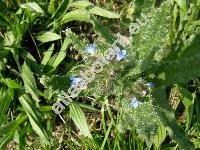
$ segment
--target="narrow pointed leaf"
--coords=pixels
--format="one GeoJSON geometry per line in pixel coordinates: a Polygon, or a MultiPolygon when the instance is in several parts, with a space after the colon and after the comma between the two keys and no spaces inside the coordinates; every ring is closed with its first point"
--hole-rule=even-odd
{"type": "Polygon", "coordinates": [[[38,90],[36,84],[35,78],[34,78],[33,74],[25,62],[22,67],[22,73],[21,73],[24,84],[25,90],[26,92],[31,94],[32,98],[36,101],[37,105],[39,101],[39,95],[38,90]]]}
{"type": "Polygon", "coordinates": [[[43,34],[39,36],[37,36],[37,40],[38,40],[43,43],[50,42],[51,41],[55,41],[61,39],[61,36],[55,33],[51,32],[47,31],[49,32],[46,32],[43,34]]]}
{"type": "Polygon", "coordinates": [[[92,138],[91,134],[89,130],[89,128],[87,124],[85,116],[83,112],[78,105],[72,103],[70,106],[70,115],[75,124],[80,130],[83,134],[83,135],[87,137],[92,138]]]}
{"type": "Polygon", "coordinates": [[[111,18],[120,18],[120,15],[116,13],[106,10],[94,5],[94,4],[91,3],[87,1],[76,1],[78,2],[73,2],[70,6],[70,7],[74,7],[79,9],[83,9],[83,8],[87,10],[87,12],[88,10],[90,14],[92,14],[104,17],[111,18]]]}

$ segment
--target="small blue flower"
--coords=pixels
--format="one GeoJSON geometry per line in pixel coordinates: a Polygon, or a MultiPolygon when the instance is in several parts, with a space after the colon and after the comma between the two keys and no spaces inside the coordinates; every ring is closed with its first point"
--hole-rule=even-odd
{"type": "Polygon", "coordinates": [[[123,60],[125,58],[126,54],[126,50],[120,50],[118,47],[114,50],[117,52],[117,56],[116,60],[119,61],[123,60]]]}
{"type": "Polygon", "coordinates": [[[129,103],[130,107],[136,108],[141,104],[143,104],[137,100],[136,97],[133,97],[130,104],[129,103]]]}
{"type": "Polygon", "coordinates": [[[153,82],[150,82],[146,84],[147,86],[151,88],[156,86],[155,85],[153,82]]]}
{"type": "Polygon", "coordinates": [[[82,78],[77,78],[79,77],[72,76],[71,78],[70,76],[70,80],[73,82],[71,82],[71,86],[76,86],[80,83],[79,82],[83,80],[82,78]]]}
{"type": "Polygon", "coordinates": [[[94,54],[96,51],[96,44],[90,44],[85,50],[87,53],[94,54]]]}

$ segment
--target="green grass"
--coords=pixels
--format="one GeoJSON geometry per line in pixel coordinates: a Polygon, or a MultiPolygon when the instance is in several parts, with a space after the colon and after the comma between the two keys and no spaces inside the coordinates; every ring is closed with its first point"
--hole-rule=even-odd
{"type": "Polygon", "coordinates": [[[123,1],[113,0],[106,1],[98,0],[93,1],[53,0],[28,1],[18,0],[5,0],[0,2],[0,149],[53,149],[72,149],[139,150],[150,149],[157,150],[200,149],[200,66],[200,21],[200,0],[127,0],[123,1]],[[60,116],[55,114],[51,107],[55,102],[60,100],[57,96],[63,91],[67,92],[71,84],[70,76],[79,76],[81,71],[91,68],[91,64],[100,57],[106,57],[107,51],[116,39],[118,31],[125,38],[131,42],[125,47],[118,45],[121,49],[125,49],[127,53],[124,60],[118,61],[114,60],[104,66],[103,71],[96,76],[86,89],[81,92],[63,112],[60,116]],[[142,19],[141,14],[149,14],[151,19],[147,25],[141,27],[139,34],[129,35],[129,25],[138,19],[142,19]],[[88,45],[93,43],[97,44],[97,52],[94,56],[89,54],[84,50],[88,45]],[[132,97],[136,97],[141,104],[136,108],[130,106],[132,97]],[[155,84],[151,87],[147,86],[150,82],[155,84]],[[143,91],[147,91],[144,97],[143,91]]]}

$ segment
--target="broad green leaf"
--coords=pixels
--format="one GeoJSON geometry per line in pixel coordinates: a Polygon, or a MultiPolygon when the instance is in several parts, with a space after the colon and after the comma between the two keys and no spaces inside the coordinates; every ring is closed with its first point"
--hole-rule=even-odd
{"type": "Polygon", "coordinates": [[[39,36],[37,36],[37,40],[38,40],[43,43],[50,42],[51,41],[55,41],[61,39],[61,36],[55,33],[51,32],[47,31],[49,32],[46,32],[43,34],[39,36]]]}
{"type": "Polygon", "coordinates": [[[28,95],[24,94],[19,97],[20,102],[26,112],[26,114],[27,114],[33,129],[39,136],[41,140],[41,141],[44,145],[48,145],[50,144],[50,140],[48,135],[45,129],[42,124],[41,114],[40,114],[38,109],[37,108],[34,104],[33,101],[28,95]]]}
{"type": "Polygon", "coordinates": [[[194,149],[192,145],[188,139],[188,138],[185,133],[183,129],[179,126],[176,120],[173,112],[168,104],[168,102],[166,98],[166,94],[165,92],[166,88],[165,87],[161,87],[159,88],[155,88],[152,94],[154,98],[154,103],[155,109],[157,112],[163,125],[165,126],[170,134],[170,136],[176,140],[182,148],[183,149],[188,150],[192,150],[194,149]]]}
{"type": "Polygon", "coordinates": [[[90,20],[90,15],[87,11],[83,9],[80,10],[76,9],[78,10],[73,10],[67,13],[63,16],[61,20],[61,24],[62,24],[72,21],[82,21],[89,22],[90,20]]]}
{"type": "Polygon", "coordinates": [[[35,79],[32,72],[29,68],[25,62],[22,67],[22,71],[21,75],[24,83],[25,90],[26,92],[31,94],[32,97],[35,101],[38,106],[39,100],[39,93],[37,88],[35,79]]]}
{"type": "Polygon", "coordinates": [[[178,51],[169,56],[169,57],[158,69],[158,73],[157,71],[158,77],[158,79],[157,84],[166,84],[177,83],[186,82],[189,80],[197,78],[200,76],[200,55],[199,51],[200,47],[200,34],[199,34],[195,36],[191,43],[186,46],[180,51],[178,51]]]}
{"type": "Polygon", "coordinates": [[[75,124],[80,130],[83,134],[83,135],[87,137],[92,138],[92,136],[89,130],[89,128],[87,124],[85,116],[82,110],[81,110],[79,106],[73,103],[71,103],[70,106],[70,115],[75,124]]]}
{"type": "Polygon", "coordinates": [[[28,2],[30,3],[21,4],[20,6],[21,8],[25,8],[32,12],[40,13],[43,14],[44,12],[40,6],[35,2],[28,2]]]}
{"type": "Polygon", "coordinates": [[[138,73],[142,72],[149,68],[154,62],[159,62],[165,57],[166,53],[166,49],[165,47],[167,39],[167,36],[170,30],[170,25],[171,21],[170,16],[171,12],[170,10],[171,6],[170,4],[170,0],[166,0],[168,1],[164,1],[160,7],[160,8],[155,9],[152,13],[146,14],[142,14],[146,16],[138,18],[142,23],[143,25],[138,21],[134,22],[139,26],[136,30],[136,24],[135,27],[131,25],[131,29],[133,34],[132,37],[132,51],[134,56],[138,59],[136,69],[135,67],[135,72],[138,73]]]}
{"type": "Polygon", "coordinates": [[[111,12],[104,9],[98,7],[91,3],[87,1],[78,1],[71,3],[70,7],[74,7],[79,9],[83,9],[83,8],[87,10],[90,14],[98,15],[103,17],[112,18],[120,18],[120,15],[116,13],[111,12]]]}

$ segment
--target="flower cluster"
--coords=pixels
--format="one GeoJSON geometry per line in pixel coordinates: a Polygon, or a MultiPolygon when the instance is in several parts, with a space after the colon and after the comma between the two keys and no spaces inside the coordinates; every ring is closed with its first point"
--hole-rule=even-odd
{"type": "MultiPolygon", "coordinates": [[[[124,59],[125,59],[126,55],[126,50],[122,50],[118,47],[117,47],[114,49],[116,53],[116,61],[118,61],[118,62],[124,59]]],[[[96,44],[90,44],[86,49],[85,47],[85,52],[90,54],[93,55],[97,52],[97,48],[96,44]]]]}
{"type": "MultiPolygon", "coordinates": [[[[136,97],[132,97],[131,101],[129,105],[131,108],[136,108],[143,103],[141,102],[139,102],[136,97]]],[[[155,87],[155,84],[151,82],[150,82],[146,84],[149,88],[151,88],[155,87]]],[[[142,92],[142,96],[146,96],[147,92],[148,91],[144,90],[142,92]]]]}
{"type": "Polygon", "coordinates": [[[129,103],[130,107],[136,108],[141,104],[143,104],[137,100],[136,97],[132,97],[132,99],[130,105],[129,103]]]}
{"type": "MultiPolygon", "coordinates": [[[[109,61],[111,61],[114,59],[118,62],[124,59],[126,55],[126,51],[124,49],[123,51],[119,49],[116,45],[112,44],[113,48],[108,48],[108,53],[106,57],[100,57],[91,65],[91,69],[87,70],[84,72],[80,71],[80,75],[81,77],[72,76],[70,77],[71,81],[71,86],[68,90],[68,94],[63,91],[61,93],[63,94],[60,96],[61,100],[62,101],[54,103],[53,108],[53,109],[56,114],[60,114],[65,108],[62,104],[63,103],[67,106],[70,104],[68,103],[73,101],[72,100],[71,98],[74,98],[78,96],[82,90],[86,89],[88,84],[92,82],[91,81],[95,79],[95,74],[99,73],[103,71],[103,67],[105,64],[109,64],[109,61]],[[68,99],[68,101],[64,100],[67,99],[68,99]]],[[[85,48],[85,52],[90,54],[93,55],[97,52],[97,48],[96,44],[92,44],[85,48]]]]}

